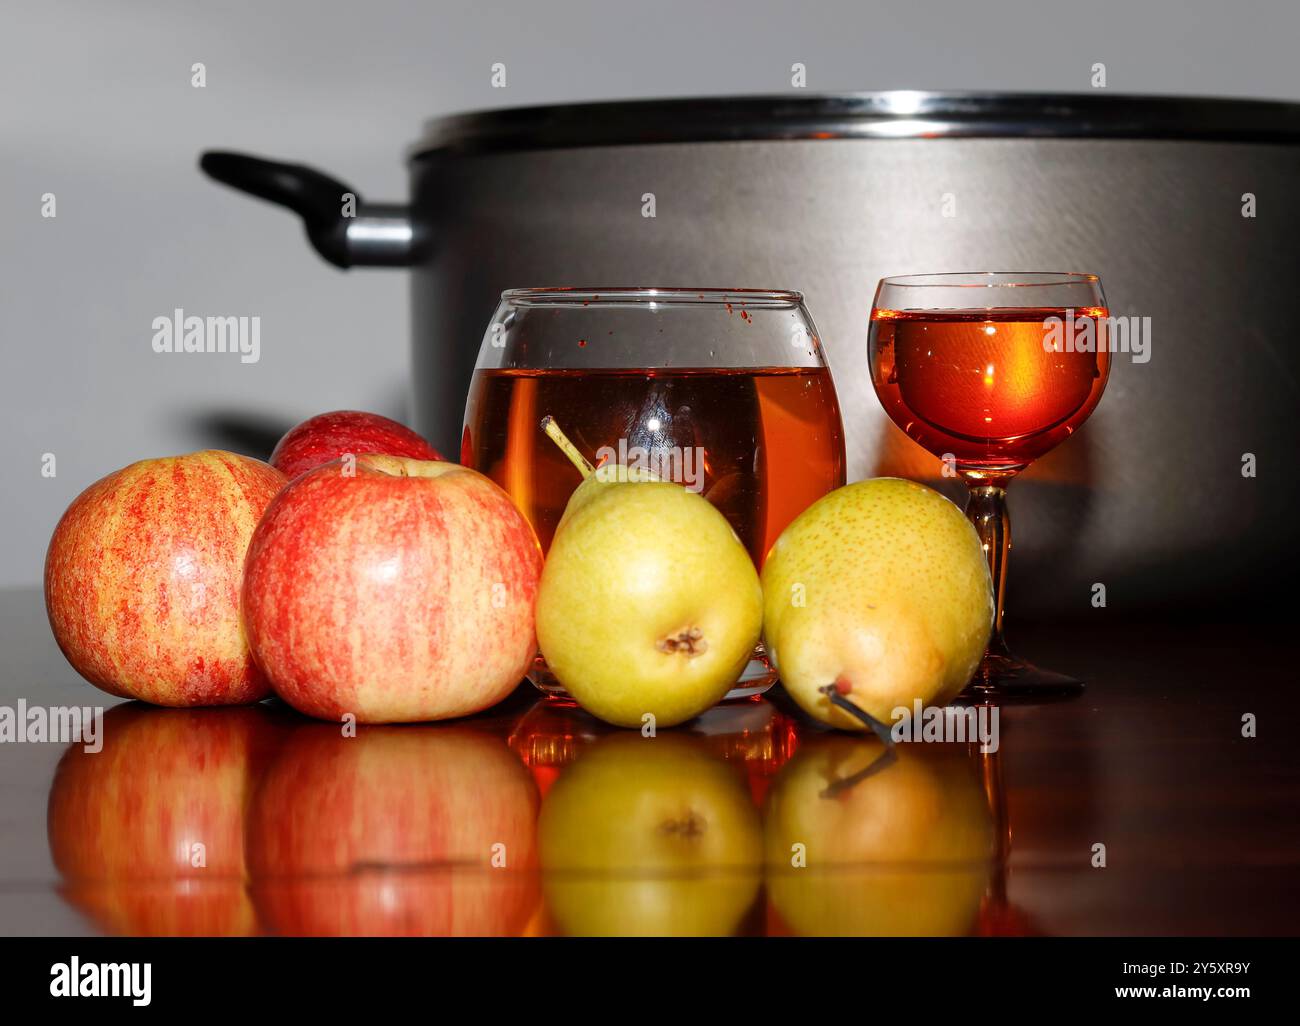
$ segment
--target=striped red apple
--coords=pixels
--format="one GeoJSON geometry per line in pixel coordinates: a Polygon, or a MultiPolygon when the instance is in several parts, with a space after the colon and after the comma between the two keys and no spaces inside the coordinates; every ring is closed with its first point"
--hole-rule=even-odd
{"type": "Polygon", "coordinates": [[[114,695],[169,706],[229,705],[258,701],[270,692],[265,678],[253,662],[239,624],[239,601],[245,554],[259,517],[286,481],[282,474],[263,462],[224,451],[208,450],[187,455],[140,461],[95,482],[73,501],[54,531],[47,554],[44,574],[47,611],[55,639],[73,667],[94,685],[114,695]]]}
{"type": "Polygon", "coordinates": [[[354,461],[338,460],[298,477],[273,500],[250,543],[243,589],[243,622],[252,652],[279,695],[299,711],[333,721],[350,714],[362,723],[434,720],[471,714],[498,702],[519,683],[535,655],[534,605],[543,557],[532,529],[505,492],[487,478],[458,464],[365,454],[354,461]]]}

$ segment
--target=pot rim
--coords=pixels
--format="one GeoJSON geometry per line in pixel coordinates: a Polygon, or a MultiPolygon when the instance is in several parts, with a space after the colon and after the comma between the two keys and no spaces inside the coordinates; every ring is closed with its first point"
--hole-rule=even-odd
{"type": "Polygon", "coordinates": [[[428,120],[422,138],[407,150],[411,161],[437,153],[466,153],[711,141],[987,138],[1094,138],[1245,142],[1300,144],[1300,103],[1276,100],[1143,94],[1018,93],[894,90],[890,91],[792,95],[764,95],[658,100],[632,100],[506,108],[467,112],[428,120]]]}

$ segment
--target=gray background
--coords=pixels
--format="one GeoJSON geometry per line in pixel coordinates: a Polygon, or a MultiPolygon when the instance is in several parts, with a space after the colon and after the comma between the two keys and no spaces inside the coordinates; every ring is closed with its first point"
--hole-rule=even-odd
{"type": "Polygon", "coordinates": [[[83,3],[5,1],[0,13],[0,234],[3,371],[0,375],[0,425],[11,462],[0,509],[0,587],[37,583],[49,534],[66,503],[91,481],[133,460],[214,445],[260,454],[261,441],[313,412],[342,407],[367,408],[402,418],[407,411],[408,319],[405,273],[334,270],[311,254],[295,217],[218,188],[196,171],[197,154],[208,147],[242,149],[320,166],[377,200],[405,197],[404,149],[428,117],[466,109],[581,100],[787,91],[792,62],[807,64],[809,91],[904,88],[1087,91],[1093,62],[1106,63],[1110,91],[1300,98],[1300,70],[1293,49],[1300,32],[1298,5],[1135,2],[930,4],[484,3],[83,3]],[[262,359],[251,366],[224,355],[159,356],[150,347],[152,319],[178,307],[197,315],[257,315],[262,320],[262,359]],[[507,65],[508,88],[491,88],[491,64],[507,65]],[[58,218],[41,218],[41,195],[56,194],[58,218]],[[206,64],[207,88],[191,87],[191,64],[206,64]],[[57,477],[40,476],[42,453],[57,455],[57,477]]]}

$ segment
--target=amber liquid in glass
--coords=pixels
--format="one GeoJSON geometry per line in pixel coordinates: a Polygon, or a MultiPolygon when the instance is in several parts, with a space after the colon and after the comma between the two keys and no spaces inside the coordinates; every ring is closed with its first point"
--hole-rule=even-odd
{"type": "Polygon", "coordinates": [[[1024,308],[961,310],[873,311],[871,326],[872,371],[877,392],[891,417],[908,435],[935,455],[953,454],[959,470],[993,478],[1012,475],[1060,443],[1088,417],[1100,398],[1109,368],[1104,308],[1092,307],[1073,311],[1054,308],[1024,308]],[[1085,335],[1083,321],[1092,320],[1092,352],[1085,335]],[[1062,323],[1059,334],[1049,330],[1048,318],[1058,318],[1062,323]],[[1075,331],[1070,333],[1068,316],[1072,315],[1075,331]]]}
{"type": "Polygon", "coordinates": [[[484,473],[504,488],[531,522],[546,551],[569,497],[580,482],[580,475],[539,426],[548,413],[594,463],[601,447],[647,452],[684,484],[699,483],[697,489],[726,516],[757,566],[785,526],[814,501],[845,482],[844,444],[839,409],[828,369],[824,368],[479,370],[473,377],[467,407],[460,462],[484,473]]]}

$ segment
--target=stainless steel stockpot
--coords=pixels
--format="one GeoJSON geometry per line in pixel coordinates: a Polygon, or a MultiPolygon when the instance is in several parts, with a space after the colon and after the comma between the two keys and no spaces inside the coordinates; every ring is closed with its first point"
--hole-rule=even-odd
{"type": "Polygon", "coordinates": [[[908,441],[885,417],[871,387],[865,345],[874,285],[882,275],[953,270],[1079,270],[1100,273],[1114,315],[1150,318],[1148,361],[1117,355],[1107,392],[1086,427],[1012,486],[1016,536],[1008,608],[1012,617],[1204,611],[1242,616],[1277,612],[1264,582],[1296,548],[1281,535],[1294,499],[1298,349],[1290,332],[1300,262],[1300,104],[1158,97],[897,93],[610,103],[481,112],[435,120],[409,154],[409,204],[358,203],[354,217],[342,217],[340,195],[356,191],[314,170],[231,153],[206,153],[201,165],[213,178],[298,211],[319,253],[338,266],[410,266],[416,423],[443,451],[458,452],[463,404],[480,339],[503,288],[534,285],[654,285],[793,288],[804,291],[828,352],[845,419],[851,479],[891,472],[928,480],[960,497],[935,460],[908,441]],[[1094,583],[1106,584],[1108,613],[1093,606],[1094,583]],[[1242,472],[1253,453],[1255,477],[1242,472]]]}

